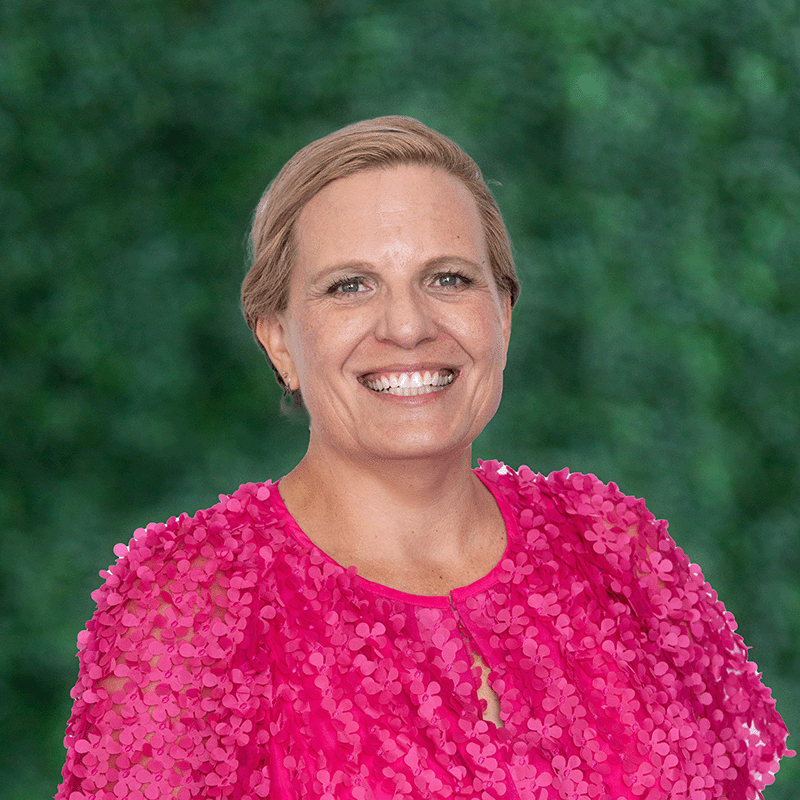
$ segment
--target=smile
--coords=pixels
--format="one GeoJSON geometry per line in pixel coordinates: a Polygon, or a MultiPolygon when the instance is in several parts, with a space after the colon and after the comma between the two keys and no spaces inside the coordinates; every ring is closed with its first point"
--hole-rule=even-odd
{"type": "Polygon", "coordinates": [[[435,371],[391,373],[378,376],[373,374],[362,378],[361,383],[372,391],[400,396],[408,396],[425,394],[440,391],[452,383],[457,373],[449,369],[443,369],[435,371]]]}

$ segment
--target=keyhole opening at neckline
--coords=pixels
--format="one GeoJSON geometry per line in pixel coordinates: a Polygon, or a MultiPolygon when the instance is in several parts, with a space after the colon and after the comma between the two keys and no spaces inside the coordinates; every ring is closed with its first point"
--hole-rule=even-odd
{"type": "Polygon", "coordinates": [[[489,678],[491,670],[481,655],[477,652],[473,651],[473,665],[479,667],[481,672],[481,678],[477,693],[479,700],[486,700],[486,706],[482,714],[484,720],[492,723],[498,728],[505,727],[500,715],[501,706],[499,697],[490,685],[489,678]]]}

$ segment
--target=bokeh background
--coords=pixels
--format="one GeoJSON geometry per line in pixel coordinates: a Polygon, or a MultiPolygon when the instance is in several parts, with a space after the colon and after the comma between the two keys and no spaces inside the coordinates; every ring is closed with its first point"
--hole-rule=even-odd
{"type": "MultiPolygon", "coordinates": [[[[731,608],[791,730],[800,731],[800,15],[797,0],[280,0],[4,0],[0,6],[0,518],[0,794],[8,800],[51,798],[59,781],[77,634],[94,609],[90,596],[118,543],[143,524],[209,505],[242,482],[281,476],[304,452],[305,424],[280,414],[278,390],[238,311],[238,287],[246,266],[245,235],[253,208],[267,183],[295,149],[345,123],[387,113],[411,114],[458,140],[480,163],[508,220],[524,289],[516,311],[504,405],[475,448],[476,454],[545,472],[564,467],[594,473],[647,500],[731,608]]],[[[767,800],[800,797],[800,770],[795,759],[786,763],[767,800]]]]}

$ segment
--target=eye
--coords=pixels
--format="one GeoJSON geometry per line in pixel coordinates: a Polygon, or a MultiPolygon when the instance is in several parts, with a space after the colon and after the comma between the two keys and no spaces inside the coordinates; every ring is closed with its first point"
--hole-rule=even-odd
{"type": "Polygon", "coordinates": [[[468,278],[460,273],[454,272],[445,272],[436,274],[433,278],[433,285],[438,288],[456,288],[469,285],[472,281],[468,278]]]}
{"type": "Polygon", "coordinates": [[[363,279],[359,277],[350,277],[341,279],[337,281],[327,288],[327,293],[331,295],[344,294],[354,294],[359,292],[364,286],[363,279]]]}

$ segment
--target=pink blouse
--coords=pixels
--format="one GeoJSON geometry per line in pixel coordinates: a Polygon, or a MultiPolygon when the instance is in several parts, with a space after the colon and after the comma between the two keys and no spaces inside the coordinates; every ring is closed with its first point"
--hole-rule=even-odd
{"type": "Polygon", "coordinates": [[[772,780],[785,749],[786,729],[723,604],[644,504],[589,476],[560,471],[547,477],[485,461],[476,473],[492,492],[507,524],[508,544],[501,562],[485,577],[444,597],[411,595],[364,580],[331,560],[304,535],[286,509],[274,484],[247,484],[208,510],[138,530],[94,594],[99,608],[79,638],[80,670],[66,741],[68,756],[57,800],[315,799],[466,798],[537,800],[606,798],[610,800],[751,800],[772,780]],[[491,668],[490,684],[500,700],[502,728],[484,720],[476,651],[491,668]]]}

